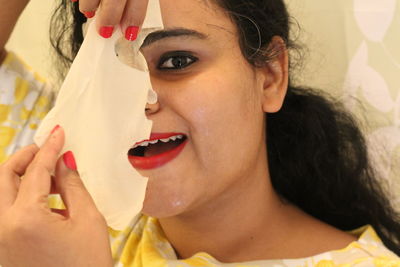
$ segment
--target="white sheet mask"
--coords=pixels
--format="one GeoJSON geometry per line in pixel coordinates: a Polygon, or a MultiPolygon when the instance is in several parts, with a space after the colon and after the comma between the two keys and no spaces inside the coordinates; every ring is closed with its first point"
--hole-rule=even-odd
{"type": "Polygon", "coordinates": [[[136,69],[144,71],[149,71],[147,66],[146,61],[143,55],[140,51],[141,46],[148,35],[149,34],[159,29],[155,28],[148,28],[146,29],[142,29],[138,35],[136,40],[134,42],[126,40],[124,37],[120,37],[115,44],[115,52],[120,61],[129,66],[136,69]]]}
{"type": "MultiPolygon", "coordinates": [[[[145,59],[143,55],[140,51],[141,46],[148,35],[149,34],[160,29],[158,28],[148,28],[142,30],[138,36],[135,42],[128,41],[122,37],[116,42],[115,47],[115,52],[120,61],[125,64],[133,68],[143,71],[148,71],[148,67],[145,59]]],[[[148,91],[148,95],[147,104],[156,104],[158,100],[157,93],[150,87],[148,91]]]]}
{"type": "Polygon", "coordinates": [[[145,59],[136,49],[140,47],[144,39],[149,33],[163,28],[159,0],[150,0],[145,22],[137,40],[133,42],[125,41],[119,30],[115,32],[110,39],[103,39],[96,31],[95,23],[91,23],[88,28],[85,39],[60,91],[55,106],[49,113],[40,126],[34,139],[39,146],[43,144],[55,125],[59,125],[63,127],[66,137],[63,152],[70,151],[74,153],[80,175],[100,211],[104,216],[109,226],[117,230],[123,230],[141,211],[148,179],[143,177],[129,164],[127,152],[137,142],[149,138],[151,132],[152,122],[148,120],[145,115],[146,102],[156,103],[157,96],[152,89],[149,76],[145,59]],[[117,50],[133,48],[124,52],[120,51],[120,60],[116,55],[117,50]],[[136,56],[133,61],[129,56],[136,56]]]}
{"type": "Polygon", "coordinates": [[[148,94],[147,103],[150,104],[156,104],[158,101],[158,96],[156,92],[151,88],[148,90],[148,94]]]}

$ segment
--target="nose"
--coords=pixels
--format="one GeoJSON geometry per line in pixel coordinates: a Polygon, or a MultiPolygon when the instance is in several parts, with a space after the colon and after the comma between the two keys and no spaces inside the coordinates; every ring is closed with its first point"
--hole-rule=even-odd
{"type": "Polygon", "coordinates": [[[146,116],[152,115],[153,114],[157,112],[160,108],[160,106],[157,92],[152,88],[150,88],[148,92],[147,103],[145,109],[146,116]]]}
{"type": "Polygon", "coordinates": [[[149,116],[158,112],[160,108],[160,104],[158,100],[156,103],[152,104],[147,103],[145,107],[145,112],[146,116],[149,116]]]}

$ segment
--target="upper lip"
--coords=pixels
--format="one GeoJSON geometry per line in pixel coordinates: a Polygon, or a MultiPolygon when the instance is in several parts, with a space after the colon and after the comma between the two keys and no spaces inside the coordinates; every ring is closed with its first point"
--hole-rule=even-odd
{"type": "Polygon", "coordinates": [[[173,132],[169,133],[151,133],[150,138],[145,140],[143,140],[134,144],[135,147],[137,145],[144,142],[148,142],[161,139],[165,139],[173,136],[182,135],[185,137],[187,136],[183,133],[176,133],[173,132]]]}

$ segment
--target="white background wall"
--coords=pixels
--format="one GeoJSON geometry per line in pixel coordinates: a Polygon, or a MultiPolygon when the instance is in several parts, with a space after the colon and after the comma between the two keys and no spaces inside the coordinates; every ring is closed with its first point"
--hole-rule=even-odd
{"type": "Polygon", "coordinates": [[[6,48],[15,52],[20,56],[38,72],[42,74],[45,77],[51,77],[51,62],[49,53],[50,49],[48,30],[49,21],[54,5],[57,1],[53,0],[32,0],[22,14],[10,39],[6,47],[6,48]]]}

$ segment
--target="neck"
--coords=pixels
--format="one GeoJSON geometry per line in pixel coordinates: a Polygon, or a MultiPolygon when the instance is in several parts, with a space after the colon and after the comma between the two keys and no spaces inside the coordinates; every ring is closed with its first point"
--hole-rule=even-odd
{"type": "Polygon", "coordinates": [[[265,251],[269,250],[268,245],[276,244],[286,236],[290,227],[287,222],[290,221],[287,210],[290,205],[284,205],[273,190],[267,168],[265,164],[259,166],[249,178],[240,179],[241,184],[236,185],[212,203],[207,203],[202,206],[184,214],[159,220],[165,234],[180,258],[188,258],[199,252],[206,252],[222,262],[235,262],[265,258],[265,251]],[[261,251],[255,248],[262,248],[261,251]]]}

